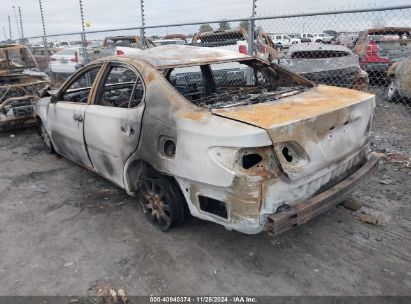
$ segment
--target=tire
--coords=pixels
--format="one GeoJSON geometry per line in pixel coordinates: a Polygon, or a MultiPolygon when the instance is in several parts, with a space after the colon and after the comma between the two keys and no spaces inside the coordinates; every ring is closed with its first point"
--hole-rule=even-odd
{"type": "Polygon", "coordinates": [[[399,97],[397,85],[396,86],[395,80],[393,77],[390,81],[389,85],[386,88],[384,94],[384,100],[388,101],[389,102],[393,102],[397,101],[398,97],[399,97]]]}
{"type": "Polygon", "coordinates": [[[138,183],[137,188],[138,195],[137,196],[139,202],[143,208],[145,214],[149,221],[159,229],[164,232],[175,226],[182,224],[185,219],[187,211],[185,199],[178,185],[172,178],[156,173],[151,172],[146,176],[141,178],[138,183]]]}
{"type": "Polygon", "coordinates": [[[55,152],[55,150],[52,142],[46,128],[45,127],[43,123],[44,122],[41,122],[40,127],[40,134],[43,139],[46,151],[50,154],[54,154],[55,152]]]}

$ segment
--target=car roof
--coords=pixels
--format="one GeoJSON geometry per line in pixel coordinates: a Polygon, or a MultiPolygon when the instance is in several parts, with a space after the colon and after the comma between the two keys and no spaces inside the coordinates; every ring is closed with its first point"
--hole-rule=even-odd
{"type": "Polygon", "coordinates": [[[294,44],[294,45],[290,47],[289,52],[311,51],[323,50],[332,51],[344,51],[352,54],[351,50],[344,46],[340,45],[334,45],[318,43],[312,43],[304,44],[306,43],[302,43],[300,44],[294,44]]]}
{"type": "Polygon", "coordinates": [[[144,50],[135,55],[130,55],[126,57],[144,61],[158,69],[170,67],[181,66],[200,65],[210,63],[216,63],[228,61],[243,60],[248,60],[253,58],[253,57],[229,50],[215,48],[201,47],[182,45],[165,45],[144,50]]]}

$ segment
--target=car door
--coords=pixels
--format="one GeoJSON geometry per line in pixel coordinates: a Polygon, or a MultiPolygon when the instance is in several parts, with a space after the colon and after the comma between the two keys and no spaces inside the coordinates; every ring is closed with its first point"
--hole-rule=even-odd
{"type": "Polygon", "coordinates": [[[129,156],[137,149],[144,106],[145,87],[141,77],[137,70],[133,66],[123,63],[115,62],[108,65],[94,94],[94,102],[86,109],[86,118],[84,128],[85,140],[91,161],[95,171],[120,186],[124,188],[123,173],[124,166],[129,156]]]}
{"type": "Polygon", "coordinates": [[[91,169],[92,167],[84,142],[84,132],[85,112],[91,97],[92,88],[95,81],[99,74],[102,63],[88,66],[77,73],[68,81],[52,100],[48,109],[48,120],[50,127],[52,140],[57,152],[78,163],[91,169]]]}

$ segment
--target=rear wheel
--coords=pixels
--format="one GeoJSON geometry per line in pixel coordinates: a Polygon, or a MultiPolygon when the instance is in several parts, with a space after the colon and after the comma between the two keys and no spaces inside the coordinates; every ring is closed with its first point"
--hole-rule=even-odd
{"type": "Polygon", "coordinates": [[[150,222],[162,231],[166,231],[172,227],[180,224],[184,221],[185,215],[185,200],[178,186],[171,178],[155,173],[141,179],[138,183],[138,199],[143,208],[146,215],[150,222]]]}
{"type": "Polygon", "coordinates": [[[41,122],[40,131],[41,136],[45,145],[46,151],[51,154],[55,153],[55,150],[52,142],[45,126],[44,126],[43,122],[41,122]]]}
{"type": "Polygon", "coordinates": [[[384,94],[384,98],[386,101],[393,102],[397,100],[399,95],[398,94],[398,89],[394,79],[395,78],[391,79],[390,83],[387,87],[384,94]]]}

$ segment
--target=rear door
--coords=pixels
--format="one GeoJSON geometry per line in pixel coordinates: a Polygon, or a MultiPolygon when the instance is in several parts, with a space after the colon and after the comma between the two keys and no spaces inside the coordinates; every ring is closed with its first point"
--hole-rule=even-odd
{"type": "Polygon", "coordinates": [[[91,96],[91,91],[94,83],[99,74],[102,63],[89,66],[77,73],[59,92],[54,101],[49,105],[48,112],[48,120],[51,131],[51,137],[54,145],[57,152],[78,163],[91,169],[93,168],[88,156],[84,141],[83,129],[85,120],[85,112],[91,96]]]}
{"type": "Polygon", "coordinates": [[[94,104],[89,106],[86,111],[86,120],[84,126],[84,132],[85,140],[91,161],[94,167],[95,171],[120,186],[124,188],[123,175],[124,166],[129,156],[137,149],[140,133],[142,117],[144,109],[144,104],[145,88],[141,77],[137,70],[132,66],[124,63],[111,63],[107,68],[102,78],[94,95],[94,104]]]}

